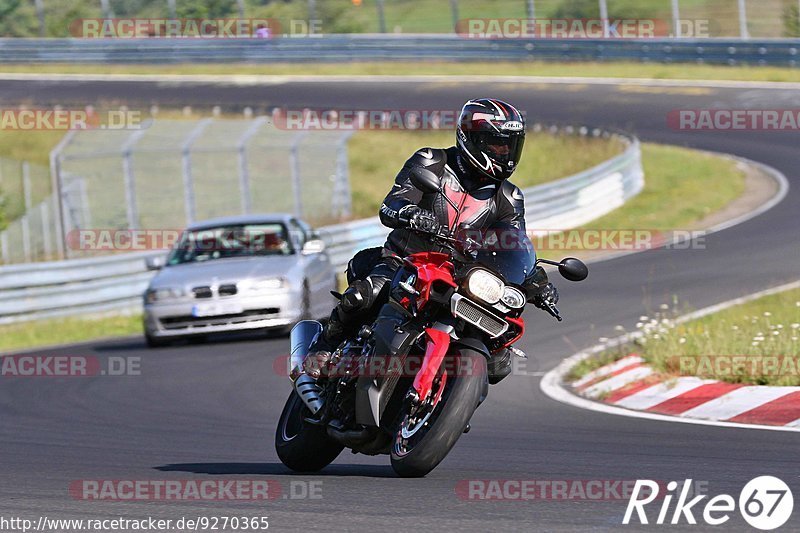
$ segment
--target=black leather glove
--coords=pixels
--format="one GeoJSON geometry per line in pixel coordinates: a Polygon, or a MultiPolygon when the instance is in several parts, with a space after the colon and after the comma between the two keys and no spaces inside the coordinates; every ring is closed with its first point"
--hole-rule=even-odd
{"type": "Polygon", "coordinates": [[[433,213],[415,206],[411,206],[403,210],[401,214],[403,218],[407,219],[409,228],[428,233],[438,233],[441,227],[433,213]]]}
{"type": "Polygon", "coordinates": [[[530,303],[541,309],[547,309],[549,305],[554,305],[558,303],[559,299],[559,293],[555,286],[551,283],[546,283],[548,284],[538,287],[532,287],[528,289],[528,298],[530,303]]]}

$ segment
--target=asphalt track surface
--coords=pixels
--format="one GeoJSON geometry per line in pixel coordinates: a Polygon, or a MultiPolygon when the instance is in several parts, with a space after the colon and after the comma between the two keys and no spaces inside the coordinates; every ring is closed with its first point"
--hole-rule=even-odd
{"type": "MultiPolygon", "coordinates": [[[[287,339],[241,339],[148,350],[138,338],[44,351],[53,354],[141,357],[141,376],[44,379],[4,379],[0,391],[0,516],[81,518],[210,516],[214,515],[269,516],[271,530],[360,530],[575,531],[620,529],[625,501],[464,501],[454,491],[460,479],[593,480],[694,480],[706,483],[710,494],[738,494],[746,482],[759,475],[778,475],[800,496],[800,463],[797,434],[647,421],[586,411],[552,401],[539,391],[539,376],[512,376],[493,388],[472,421],[472,432],[463,436],[447,459],[425,479],[397,479],[386,458],[344,454],[330,467],[310,477],[291,474],[279,462],[272,447],[276,421],[291,385],[273,370],[274,360],[287,351],[287,339]],[[280,482],[288,494],[291,482],[321,482],[321,500],[282,498],[269,502],[94,502],[74,499],[67,490],[72,481],[84,479],[212,479],[266,479],[280,482]]],[[[499,84],[476,83],[287,83],[259,86],[146,84],[94,82],[0,82],[0,103],[27,101],[86,104],[106,100],[134,105],[173,104],[269,107],[273,105],[358,108],[454,109],[470,97],[491,95],[513,102],[536,118],[625,128],[646,140],[727,152],[765,163],[785,173],[792,186],[783,202],[755,219],[708,237],[706,250],[656,250],[595,264],[586,283],[560,282],[563,324],[534,309],[526,313],[529,329],[521,347],[532,356],[531,370],[548,371],[565,357],[612,334],[617,323],[630,328],[639,316],[676,297],[695,309],[799,278],[798,217],[800,188],[798,134],[753,132],[719,133],[673,131],[666,126],[666,113],[678,108],[800,108],[800,92],[770,89],[707,89],[589,85],[499,84]]],[[[745,530],[749,527],[735,511],[725,530],[745,530]]],[[[784,530],[800,530],[798,509],[784,530]]],[[[625,529],[648,530],[658,526],[636,526],[625,529]]]]}

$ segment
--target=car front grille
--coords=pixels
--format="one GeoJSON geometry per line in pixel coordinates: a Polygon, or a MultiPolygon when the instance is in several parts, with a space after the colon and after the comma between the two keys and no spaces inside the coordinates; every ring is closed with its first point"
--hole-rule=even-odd
{"type": "Polygon", "coordinates": [[[207,286],[199,286],[192,288],[192,292],[195,298],[199,299],[212,298],[212,292],[211,287],[207,286]]]}
{"type": "Polygon", "coordinates": [[[195,317],[191,315],[166,317],[160,318],[159,320],[163,328],[169,330],[176,330],[187,329],[196,330],[211,326],[219,326],[240,324],[272,318],[280,314],[280,308],[267,308],[265,309],[249,310],[239,314],[235,314],[201,317],[195,317]]]}
{"type": "Polygon", "coordinates": [[[234,284],[219,285],[218,292],[219,296],[231,296],[237,294],[237,286],[234,284]]]}
{"type": "Polygon", "coordinates": [[[453,315],[469,323],[477,328],[494,337],[498,337],[507,331],[508,327],[508,323],[472,301],[459,294],[454,294],[452,301],[451,308],[453,315]]]}

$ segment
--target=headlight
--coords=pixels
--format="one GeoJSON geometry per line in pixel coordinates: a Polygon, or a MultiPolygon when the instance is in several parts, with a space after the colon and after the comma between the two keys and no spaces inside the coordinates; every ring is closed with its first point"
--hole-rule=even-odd
{"type": "Polygon", "coordinates": [[[248,291],[253,292],[258,292],[269,291],[284,288],[287,284],[286,279],[277,277],[275,278],[268,278],[254,281],[248,285],[248,291]]]}
{"type": "Polygon", "coordinates": [[[511,308],[518,309],[523,308],[526,303],[526,297],[521,291],[513,287],[505,286],[501,299],[501,300],[505,305],[511,308]]]}
{"type": "Polygon", "coordinates": [[[181,288],[158,288],[154,289],[147,289],[145,296],[146,303],[153,303],[160,301],[182,298],[185,294],[185,291],[181,288]]]}
{"type": "Polygon", "coordinates": [[[474,271],[468,276],[466,286],[467,291],[473,296],[489,304],[494,304],[500,301],[504,291],[504,283],[498,277],[485,270],[479,269],[474,271]]]}

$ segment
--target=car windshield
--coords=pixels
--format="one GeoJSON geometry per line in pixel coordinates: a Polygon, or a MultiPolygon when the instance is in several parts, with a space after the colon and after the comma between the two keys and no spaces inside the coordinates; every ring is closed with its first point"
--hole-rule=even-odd
{"type": "Polygon", "coordinates": [[[285,226],[279,223],[233,225],[189,231],[185,231],[178,242],[170,253],[167,264],[172,265],[201,262],[229,258],[277,255],[287,255],[292,253],[292,248],[288,240],[285,226]]]}

